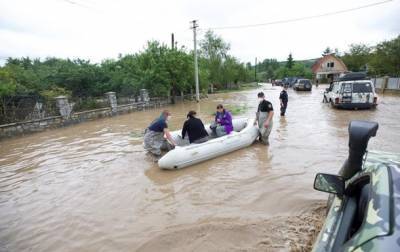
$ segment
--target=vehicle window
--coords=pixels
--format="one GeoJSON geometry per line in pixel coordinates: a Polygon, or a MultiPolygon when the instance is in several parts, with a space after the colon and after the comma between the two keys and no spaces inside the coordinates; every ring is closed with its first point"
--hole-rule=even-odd
{"type": "Polygon", "coordinates": [[[372,92],[372,87],[371,83],[353,83],[353,93],[368,93],[372,92]]]}
{"type": "Polygon", "coordinates": [[[337,237],[336,238],[333,251],[343,251],[340,247],[348,241],[352,239],[359,230],[366,217],[368,203],[370,199],[371,186],[370,183],[370,176],[362,176],[355,181],[349,184],[346,190],[347,199],[346,206],[343,210],[343,218],[340,224],[337,237]]]}
{"type": "Polygon", "coordinates": [[[300,80],[300,83],[303,84],[308,84],[311,82],[308,80],[300,80]]]}
{"type": "Polygon", "coordinates": [[[344,83],[342,86],[342,92],[352,92],[352,83],[344,83]]]}
{"type": "Polygon", "coordinates": [[[335,93],[339,90],[339,84],[334,84],[332,91],[332,92],[336,92],[335,93]]]}

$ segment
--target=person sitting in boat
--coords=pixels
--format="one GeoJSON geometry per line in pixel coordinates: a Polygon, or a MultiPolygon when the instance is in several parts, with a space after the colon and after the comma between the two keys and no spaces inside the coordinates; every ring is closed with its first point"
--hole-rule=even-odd
{"type": "Polygon", "coordinates": [[[229,134],[233,131],[232,116],[230,112],[224,109],[223,105],[219,104],[217,107],[217,110],[214,123],[209,127],[212,129],[213,133],[214,136],[219,137],[229,134]]]}
{"type": "Polygon", "coordinates": [[[196,116],[197,113],[194,111],[189,111],[188,115],[187,113],[187,118],[188,118],[185,122],[182,129],[182,139],[184,139],[186,134],[187,133],[189,140],[190,143],[203,143],[207,141],[208,141],[208,134],[204,127],[204,125],[202,121],[198,118],[196,116]]]}
{"type": "Polygon", "coordinates": [[[155,119],[145,131],[144,140],[144,149],[157,156],[161,156],[161,151],[168,151],[174,148],[175,144],[173,139],[168,129],[168,122],[171,116],[170,111],[164,110],[161,114],[159,118],[155,119]]]}

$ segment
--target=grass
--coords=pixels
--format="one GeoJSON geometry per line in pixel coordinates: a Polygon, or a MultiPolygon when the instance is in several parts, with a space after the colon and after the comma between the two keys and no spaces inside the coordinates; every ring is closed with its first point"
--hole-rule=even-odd
{"type": "Polygon", "coordinates": [[[233,92],[244,91],[254,89],[260,86],[255,82],[250,82],[252,83],[248,83],[240,84],[238,88],[226,89],[220,89],[215,91],[214,93],[228,93],[233,92]]]}
{"type": "Polygon", "coordinates": [[[245,113],[248,109],[247,105],[232,105],[234,106],[229,106],[229,109],[228,109],[232,114],[233,115],[239,115],[245,113]]]}
{"type": "MultiPolygon", "coordinates": [[[[225,108],[230,112],[231,112],[232,115],[238,115],[243,114],[249,109],[247,105],[230,105],[225,108]]],[[[214,112],[210,114],[213,116],[215,116],[215,112],[214,112]]]]}

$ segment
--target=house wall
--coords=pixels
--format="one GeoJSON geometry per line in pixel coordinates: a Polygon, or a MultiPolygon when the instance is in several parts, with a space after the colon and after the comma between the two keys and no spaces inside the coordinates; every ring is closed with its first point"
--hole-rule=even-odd
{"type": "Polygon", "coordinates": [[[320,62],[319,66],[316,69],[316,73],[321,72],[346,72],[347,70],[347,69],[344,65],[343,67],[343,63],[335,57],[329,56],[325,56],[320,62]],[[334,66],[333,67],[329,67],[328,68],[327,63],[333,62],[334,64],[334,66]]]}

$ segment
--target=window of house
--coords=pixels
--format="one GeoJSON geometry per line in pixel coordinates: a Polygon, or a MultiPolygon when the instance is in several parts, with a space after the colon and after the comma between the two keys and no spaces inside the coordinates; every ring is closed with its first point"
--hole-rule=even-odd
{"type": "Polygon", "coordinates": [[[328,62],[327,65],[328,68],[333,68],[334,66],[334,62],[328,62]]]}

